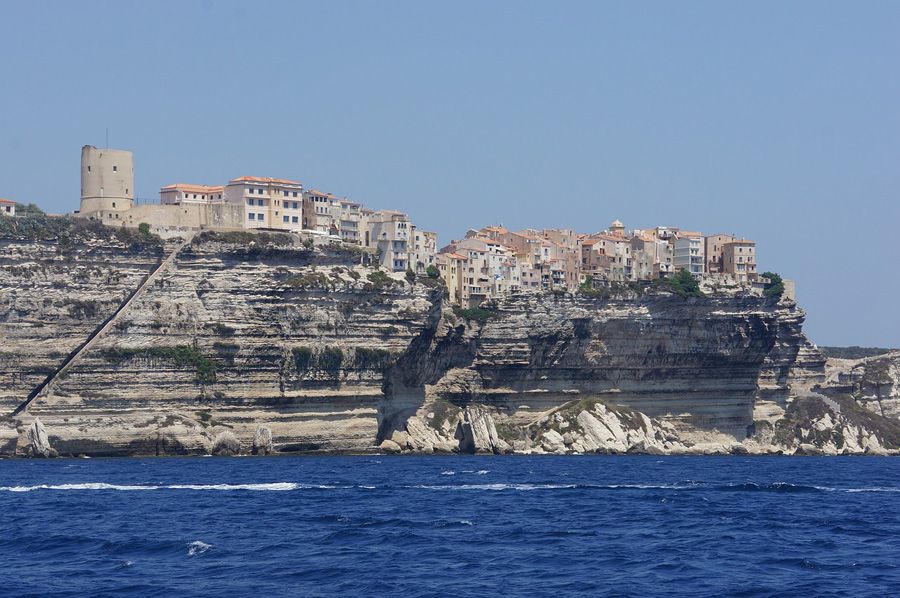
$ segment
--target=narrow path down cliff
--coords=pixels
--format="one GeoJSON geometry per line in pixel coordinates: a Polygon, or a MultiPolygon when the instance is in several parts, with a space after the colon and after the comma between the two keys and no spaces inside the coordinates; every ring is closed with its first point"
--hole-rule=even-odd
{"type": "Polygon", "coordinates": [[[195,233],[189,233],[184,241],[177,246],[171,253],[146,275],[144,279],[120,304],[107,319],[102,322],[83,342],[64,359],[62,363],[31,391],[25,400],[11,413],[13,417],[20,414],[28,407],[30,403],[44,391],[50,388],[53,382],[76,362],[80,356],[90,349],[116,323],[121,313],[125,311],[132,302],[144,292],[153,282],[175,259],[179,252],[190,243],[195,233]]]}

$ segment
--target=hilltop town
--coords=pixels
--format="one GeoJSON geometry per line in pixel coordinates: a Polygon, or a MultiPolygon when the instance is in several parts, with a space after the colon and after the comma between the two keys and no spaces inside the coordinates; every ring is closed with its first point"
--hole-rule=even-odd
{"type": "MultiPolygon", "coordinates": [[[[134,192],[134,163],[131,151],[83,146],[81,157],[81,201],[75,216],[99,221],[108,226],[142,228],[164,237],[174,237],[191,230],[252,230],[290,232],[313,244],[351,244],[369,253],[370,261],[388,271],[440,278],[446,283],[452,303],[469,306],[517,292],[542,290],[574,292],[602,288],[613,284],[664,280],[685,272],[700,283],[761,288],[768,281],[757,273],[757,250],[755,242],[732,234],[707,234],[666,226],[628,230],[618,219],[597,233],[553,228],[511,231],[500,225],[468,230],[463,239],[454,240],[438,250],[437,234],[417,227],[407,214],[393,210],[368,208],[360,203],[283,178],[240,176],[222,185],[175,183],[161,187],[158,199],[136,199],[134,192]]],[[[0,214],[15,216],[15,202],[0,199],[0,214]]],[[[793,298],[793,286],[788,280],[785,295],[793,298]]]]}

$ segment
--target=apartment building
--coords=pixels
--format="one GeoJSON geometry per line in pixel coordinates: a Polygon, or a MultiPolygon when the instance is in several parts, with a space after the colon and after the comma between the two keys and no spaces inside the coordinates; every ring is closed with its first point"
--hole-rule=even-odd
{"type": "Polygon", "coordinates": [[[303,188],[299,182],[276,178],[243,176],[229,181],[224,190],[224,198],[227,203],[244,206],[244,228],[276,228],[299,231],[302,227],[302,214],[303,188]]]}
{"type": "Polygon", "coordinates": [[[377,249],[381,267],[394,271],[405,271],[409,265],[409,247],[411,224],[407,215],[400,212],[389,210],[379,210],[367,215],[366,220],[366,229],[363,233],[363,246],[377,249]]]}
{"type": "Polygon", "coordinates": [[[339,223],[341,216],[341,208],[340,201],[335,195],[314,189],[311,189],[303,192],[304,214],[305,223],[304,228],[326,234],[339,235],[339,223]]]}
{"type": "Polygon", "coordinates": [[[704,249],[704,238],[701,232],[687,232],[683,231],[675,234],[674,247],[674,257],[673,262],[675,271],[682,270],[686,270],[699,279],[703,275],[705,266],[704,249]]]}
{"type": "Polygon", "coordinates": [[[755,280],[757,276],[756,251],[756,246],[755,242],[745,239],[736,239],[725,244],[723,250],[723,273],[734,276],[737,281],[743,283],[755,280]]]}
{"type": "Polygon", "coordinates": [[[362,215],[362,207],[359,203],[348,200],[346,198],[338,201],[339,208],[338,227],[342,241],[353,244],[360,244],[360,238],[362,215]]]}
{"type": "Polygon", "coordinates": [[[409,262],[411,267],[416,274],[420,275],[424,274],[429,266],[434,265],[437,248],[437,233],[428,231],[423,231],[412,225],[411,230],[412,246],[411,246],[409,262]]]}
{"type": "Polygon", "coordinates": [[[465,267],[466,257],[455,253],[448,252],[446,253],[440,253],[435,256],[435,263],[447,288],[451,302],[458,304],[463,304],[463,281],[462,272],[465,267]]]}
{"type": "Polygon", "coordinates": [[[734,235],[722,234],[708,235],[704,239],[704,248],[706,264],[705,272],[711,274],[724,273],[723,257],[725,244],[735,240],[734,235]]]}

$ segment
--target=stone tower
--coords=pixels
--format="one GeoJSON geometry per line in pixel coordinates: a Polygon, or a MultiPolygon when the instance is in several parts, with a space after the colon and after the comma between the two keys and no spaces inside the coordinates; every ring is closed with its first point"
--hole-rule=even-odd
{"type": "Polygon", "coordinates": [[[80,213],[83,215],[99,211],[121,211],[131,208],[134,200],[134,184],[133,155],[131,151],[112,149],[100,149],[87,145],[82,147],[81,160],[81,192],[80,213]]]}

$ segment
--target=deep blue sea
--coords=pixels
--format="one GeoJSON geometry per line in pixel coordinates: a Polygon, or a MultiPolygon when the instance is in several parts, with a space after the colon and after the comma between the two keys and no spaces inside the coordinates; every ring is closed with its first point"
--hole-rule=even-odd
{"type": "Polygon", "coordinates": [[[544,595],[677,596],[851,596],[900,595],[900,459],[893,458],[585,457],[334,457],[0,460],[0,595],[7,596],[336,596],[540,596],[544,595]]]}

